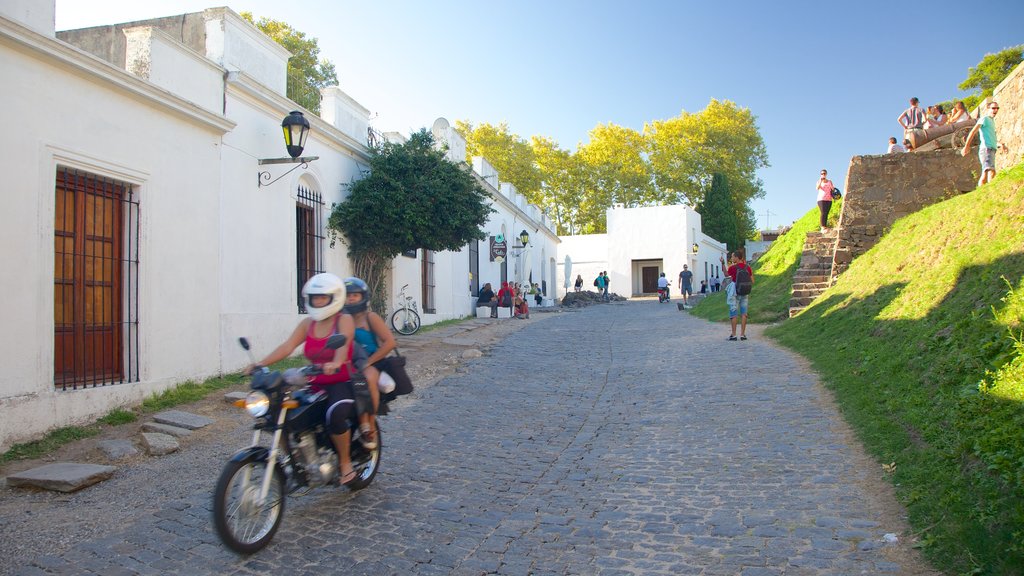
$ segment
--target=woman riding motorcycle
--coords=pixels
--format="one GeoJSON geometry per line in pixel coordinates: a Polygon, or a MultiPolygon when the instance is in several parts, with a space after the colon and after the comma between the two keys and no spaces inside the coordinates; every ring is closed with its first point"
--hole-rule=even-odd
{"type": "MultiPolygon", "coordinates": [[[[348,421],[354,414],[354,392],[351,381],[355,331],[355,324],[352,316],[341,311],[346,301],[346,291],[344,283],[334,274],[322,273],[314,276],[307,281],[302,290],[308,314],[285,341],[258,363],[259,366],[268,366],[286,358],[300,345],[304,346],[303,353],[311,364],[322,364],[323,374],[313,377],[310,381],[313,391],[323,391],[328,395],[327,425],[332,442],[338,452],[341,483],[346,484],[357,478],[350,457],[350,434],[348,421]],[[345,346],[333,351],[326,347],[327,341],[333,334],[343,334],[346,338],[345,346]]],[[[254,367],[250,365],[245,372],[250,373],[254,367]]]]}

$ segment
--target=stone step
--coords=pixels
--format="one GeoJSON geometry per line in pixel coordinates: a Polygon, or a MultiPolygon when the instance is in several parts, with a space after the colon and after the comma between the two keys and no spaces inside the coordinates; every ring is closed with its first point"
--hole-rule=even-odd
{"type": "Polygon", "coordinates": [[[791,286],[793,291],[800,290],[816,290],[823,291],[830,287],[830,284],[826,282],[819,283],[795,283],[791,286]]]}
{"type": "Polygon", "coordinates": [[[53,463],[7,476],[6,481],[8,486],[12,487],[27,486],[63,492],[73,492],[109,478],[116,471],[116,467],[91,464],[73,463],[53,463]]]}
{"type": "Polygon", "coordinates": [[[806,306],[812,303],[816,299],[813,297],[795,297],[790,299],[790,307],[802,306],[806,306]]]}
{"type": "Polygon", "coordinates": [[[814,289],[793,289],[791,296],[793,298],[806,298],[804,297],[816,298],[822,294],[826,289],[820,289],[816,288],[814,289]]]}
{"type": "Polygon", "coordinates": [[[154,420],[158,423],[190,430],[194,430],[199,429],[214,423],[214,420],[198,415],[176,410],[169,410],[155,415],[154,420]]]}
{"type": "Polygon", "coordinates": [[[805,308],[804,306],[798,306],[794,307],[792,305],[789,309],[789,317],[791,318],[795,316],[805,308]]]}
{"type": "Polygon", "coordinates": [[[793,277],[794,284],[801,283],[821,283],[828,282],[830,275],[812,274],[798,274],[793,277]]]}

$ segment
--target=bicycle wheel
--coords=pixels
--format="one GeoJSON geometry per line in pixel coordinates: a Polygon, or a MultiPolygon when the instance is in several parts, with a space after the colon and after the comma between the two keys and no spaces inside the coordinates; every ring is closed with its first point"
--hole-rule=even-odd
{"type": "Polygon", "coordinates": [[[405,335],[411,335],[418,331],[420,327],[420,319],[418,313],[408,308],[403,308],[395,311],[391,318],[391,324],[394,330],[400,334],[405,335]]]}

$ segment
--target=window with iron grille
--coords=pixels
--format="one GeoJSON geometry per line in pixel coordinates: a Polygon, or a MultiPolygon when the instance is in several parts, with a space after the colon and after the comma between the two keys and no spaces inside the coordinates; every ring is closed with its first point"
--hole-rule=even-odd
{"type": "Polygon", "coordinates": [[[307,313],[305,302],[302,293],[302,288],[311,277],[323,271],[323,243],[324,237],[322,213],[323,202],[319,193],[299,185],[297,193],[296,218],[297,305],[299,314],[307,313]]]}
{"type": "Polygon", "coordinates": [[[54,383],[57,388],[65,390],[139,381],[138,282],[139,202],[132,185],[73,169],[61,167],[56,171],[54,241],[54,383]]]}
{"type": "Polygon", "coordinates": [[[422,271],[421,269],[422,283],[422,299],[424,312],[429,313],[436,313],[434,297],[435,291],[434,264],[434,252],[423,248],[422,271]]]}
{"type": "Polygon", "coordinates": [[[470,285],[470,291],[472,296],[478,296],[480,284],[479,277],[479,241],[474,240],[469,243],[469,271],[471,276],[470,285]]]}

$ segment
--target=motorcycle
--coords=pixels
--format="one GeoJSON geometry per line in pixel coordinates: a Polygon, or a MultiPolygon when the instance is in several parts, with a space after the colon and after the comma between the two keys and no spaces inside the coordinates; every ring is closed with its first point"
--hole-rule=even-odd
{"type": "Polygon", "coordinates": [[[659,287],[658,290],[658,297],[659,303],[669,302],[670,300],[668,287],[667,286],[663,288],[659,287]]]}
{"type": "MultiPolygon", "coordinates": [[[[325,424],[328,397],[322,392],[313,393],[307,385],[309,377],[323,373],[320,366],[310,365],[281,372],[259,367],[252,374],[251,391],[245,399],[235,401],[235,405],[246,409],[256,420],[251,446],[237,451],[225,465],[217,482],[213,497],[213,516],[216,532],[225,545],[240,554],[251,554],[268,545],[278,529],[283,518],[286,496],[302,496],[314,488],[339,484],[340,474],[338,456],[325,424]],[[260,443],[265,433],[271,437],[269,448],[260,443]]],[[[358,437],[358,419],[352,418],[350,456],[357,477],[345,485],[352,490],[364,489],[372,482],[378,472],[383,442],[378,424],[376,448],[367,449],[358,437]]],[[[373,409],[365,381],[358,373],[353,376],[357,405],[373,409]]],[[[345,335],[334,335],[328,340],[327,347],[336,350],[345,345],[345,335]]],[[[379,414],[387,413],[386,400],[382,395],[379,414]]],[[[249,344],[245,338],[239,338],[240,345],[249,353],[249,344]]]]}

